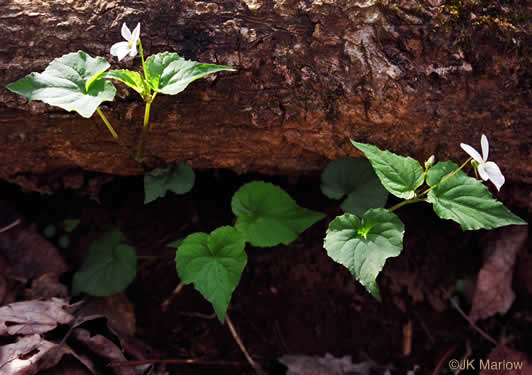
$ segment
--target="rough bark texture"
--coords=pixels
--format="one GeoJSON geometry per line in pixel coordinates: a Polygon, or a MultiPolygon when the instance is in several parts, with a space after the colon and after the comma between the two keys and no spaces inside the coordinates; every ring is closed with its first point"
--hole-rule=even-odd
{"type": "MultiPolygon", "coordinates": [[[[146,55],[172,50],[189,59],[233,66],[238,72],[224,72],[211,79],[198,80],[178,96],[158,96],[152,108],[152,127],[147,149],[148,163],[185,161],[195,168],[230,168],[240,172],[255,171],[273,174],[299,174],[321,170],[330,159],[359,155],[350,144],[349,137],[422,160],[435,153],[438,159],[465,160],[458,143],[465,142],[479,148],[482,132],[490,138],[490,159],[498,161],[509,182],[516,182],[527,191],[532,183],[530,115],[529,58],[522,53],[530,34],[518,24],[512,29],[499,22],[528,9],[511,1],[491,12],[481,4],[479,9],[454,7],[463,13],[454,14],[449,4],[468,3],[413,0],[390,1],[364,0],[219,0],[215,1],[125,0],[1,0],[0,32],[0,178],[17,182],[28,189],[41,190],[84,186],[91,171],[117,175],[138,175],[144,171],[120,150],[97,115],[88,120],[38,102],[28,102],[5,89],[6,85],[33,71],[42,71],[53,58],[78,50],[113,61],[114,68],[125,67],[110,56],[109,47],[120,39],[120,26],[126,21],[131,28],[141,21],[141,35],[146,55]]],[[[139,134],[144,108],[139,96],[119,83],[116,101],[101,107],[126,143],[133,146],[139,134]]],[[[139,58],[126,64],[131,69],[139,69],[139,58]]]]}

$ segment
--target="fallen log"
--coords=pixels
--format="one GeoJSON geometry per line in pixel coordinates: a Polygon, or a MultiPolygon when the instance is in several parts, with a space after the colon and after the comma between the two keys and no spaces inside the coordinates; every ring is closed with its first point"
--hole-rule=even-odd
{"type": "MultiPolygon", "coordinates": [[[[222,72],[211,78],[196,81],[179,96],[158,96],[152,107],[152,125],[147,147],[147,165],[187,161],[193,168],[229,168],[241,173],[250,171],[281,175],[298,175],[321,171],[330,159],[361,155],[350,145],[350,138],[424,160],[434,153],[439,160],[467,158],[458,145],[461,141],[478,147],[483,132],[490,138],[490,159],[496,160],[509,182],[518,184],[526,192],[532,183],[530,113],[530,66],[525,47],[531,36],[516,16],[526,14],[526,6],[503,0],[495,6],[484,0],[461,8],[452,1],[314,0],[219,0],[214,2],[157,0],[142,2],[131,0],[80,0],[56,1],[4,0],[0,20],[0,178],[20,184],[24,189],[48,192],[66,187],[80,189],[94,172],[112,175],[139,175],[145,171],[119,148],[97,115],[89,119],[37,102],[30,102],[8,91],[5,86],[33,71],[41,72],[53,58],[81,49],[93,56],[103,56],[117,68],[140,69],[140,59],[120,64],[109,52],[111,44],[120,41],[120,27],[124,21],[133,26],[140,22],[145,55],[166,51],[176,52],[187,59],[231,66],[237,72],[222,72]]],[[[142,129],[143,103],[135,92],[118,83],[116,101],[100,106],[126,144],[134,145],[142,129]]]]}

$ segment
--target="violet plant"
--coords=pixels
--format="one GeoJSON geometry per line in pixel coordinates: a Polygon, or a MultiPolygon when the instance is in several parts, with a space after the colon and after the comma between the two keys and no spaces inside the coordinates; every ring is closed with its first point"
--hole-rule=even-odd
{"type": "MultiPolygon", "coordinates": [[[[244,185],[234,193],[231,204],[232,210],[236,217],[235,226],[221,226],[210,233],[198,232],[190,234],[185,238],[175,241],[167,245],[176,249],[176,270],[183,284],[192,284],[212,305],[220,322],[224,322],[233,292],[237,288],[247,262],[246,243],[260,248],[291,244],[302,232],[326,216],[322,213],[301,207],[280,187],[260,181],[254,181],[244,185]]],[[[138,258],[134,248],[128,244],[125,235],[116,229],[103,234],[101,238],[90,245],[88,254],[82,266],[75,274],[73,280],[73,294],[84,293],[97,296],[105,296],[120,292],[127,288],[135,278],[138,258]]]]}
{"type": "MultiPolygon", "coordinates": [[[[462,171],[470,162],[483,180],[492,182],[499,191],[505,180],[499,167],[488,159],[489,143],[483,134],[481,140],[482,155],[469,145],[461,144],[462,148],[470,157],[460,166],[448,161],[434,164],[434,155],[423,166],[416,160],[385,151],[371,145],[352,141],[353,145],[365,154],[369,161],[346,159],[333,161],[322,174],[322,191],[331,198],[338,199],[347,196],[341,207],[345,213],[330,222],[324,242],[325,249],[332,259],[348,268],[354,277],[377,299],[381,299],[376,280],[388,258],[398,256],[403,249],[404,225],[394,211],[406,205],[421,202],[430,203],[439,217],[457,222],[463,230],[491,229],[507,225],[523,225],[527,224],[493,197],[485,185],[462,171]],[[384,209],[389,193],[404,200],[390,208],[384,209]]],[[[145,58],[140,37],[140,23],[131,31],[124,23],[121,33],[125,40],[114,44],[109,52],[120,61],[127,57],[133,58],[140,52],[142,72],[124,69],[107,71],[111,65],[102,57],[92,57],[82,51],[67,54],[52,61],[42,73],[34,72],[8,86],[9,90],[30,100],[40,100],[50,105],[77,112],[83,117],[90,118],[96,112],[119,145],[137,162],[143,163],[150,124],[151,107],[158,94],[177,95],[195,80],[220,71],[234,71],[230,67],[185,60],[175,53],[163,52],[145,58]],[[142,132],[135,152],[125,145],[100,108],[101,103],[114,100],[116,89],[110,80],[118,81],[135,90],[146,104],[142,132]]],[[[246,242],[256,247],[269,247],[292,243],[307,228],[324,218],[324,214],[300,207],[282,188],[266,183],[256,181],[245,185],[233,195],[232,208],[237,220],[234,227],[223,226],[210,233],[195,233],[168,245],[176,249],[176,269],[184,284],[192,284],[213,306],[219,320],[223,323],[233,293],[239,282],[247,261],[246,242]]],[[[137,255],[120,231],[110,231],[94,243],[84,264],[74,277],[73,288],[75,293],[84,292],[94,295],[107,295],[123,291],[136,276],[137,255]]],[[[145,175],[145,204],[172,191],[180,195],[188,192],[194,184],[194,174],[190,166],[181,165],[153,170],[145,175]]]]}
{"type": "Polygon", "coordinates": [[[489,148],[487,136],[481,135],[482,156],[472,147],[462,143],[460,147],[471,156],[460,166],[450,161],[434,164],[434,156],[429,157],[422,168],[419,162],[409,157],[403,157],[387,151],[383,151],[372,145],[352,141],[353,145],[365,154],[374,172],[370,174],[368,165],[358,160],[338,160],[331,163],[322,175],[322,191],[331,198],[338,199],[348,195],[342,206],[345,214],[337,217],[330,223],[324,242],[324,246],[329,256],[335,261],[345,266],[351,273],[376,299],[381,300],[376,280],[388,258],[398,256],[403,249],[404,225],[394,211],[406,205],[421,202],[431,203],[435,213],[441,218],[457,222],[463,230],[491,229],[508,225],[526,225],[526,222],[514,214],[492,196],[487,187],[480,181],[464,173],[463,168],[471,162],[475,170],[484,181],[490,180],[499,191],[505,180],[496,163],[487,160],[489,148]],[[386,203],[388,193],[404,200],[389,208],[383,208],[386,203]]]}
{"type": "MultiPolygon", "coordinates": [[[[107,71],[111,65],[102,57],[92,57],[82,51],[67,54],[52,61],[42,73],[34,72],[8,86],[9,90],[30,100],[39,100],[53,106],[78,113],[87,119],[97,113],[114,139],[136,162],[143,163],[150,124],[151,107],[158,94],[177,95],[195,80],[220,71],[233,71],[231,67],[187,61],[175,53],[168,52],[158,53],[145,59],[140,34],[140,23],[131,31],[124,23],[120,32],[125,40],[114,44],[109,52],[120,61],[127,57],[133,58],[140,52],[142,67],[141,73],[124,69],[107,71]],[[142,132],[135,152],[126,146],[100,108],[101,103],[114,100],[116,89],[111,80],[119,81],[136,91],[146,104],[142,132]]],[[[246,242],[258,247],[268,247],[291,243],[307,228],[326,215],[298,206],[292,198],[279,187],[261,182],[253,182],[243,186],[233,197],[232,208],[238,218],[234,228],[227,226],[221,227],[210,233],[195,233],[169,245],[176,248],[176,268],[184,284],[192,283],[213,306],[220,321],[223,322],[233,292],[238,284],[247,260],[244,249],[246,242]]],[[[97,296],[111,295],[123,291],[133,280],[136,274],[138,256],[134,248],[128,244],[124,234],[116,229],[105,233],[90,246],[88,255],[73,279],[73,294],[84,293],[97,296]]],[[[152,170],[144,175],[146,204],[172,191],[177,194],[184,194],[193,187],[195,176],[193,170],[185,164],[152,170]]]]}
{"type": "MultiPolygon", "coordinates": [[[[85,118],[91,118],[96,112],[106,126],[111,135],[131,158],[142,164],[145,158],[145,149],[150,126],[150,115],[152,104],[158,94],[176,95],[185,90],[188,85],[195,80],[220,71],[234,71],[230,67],[185,60],[176,53],[170,52],[157,53],[145,59],[140,34],[140,22],[132,33],[124,22],[121,33],[125,41],[116,43],[111,47],[110,53],[120,61],[128,55],[133,59],[137,54],[137,46],[141,59],[141,72],[124,69],[106,71],[111,67],[104,57],[92,57],[83,51],[70,53],[53,60],[42,73],[33,72],[21,79],[7,86],[8,90],[23,96],[30,101],[39,100],[67,111],[75,111],[85,118]],[[136,91],[145,103],[145,110],[142,131],[135,151],[129,148],[121,139],[100,107],[101,103],[114,100],[116,89],[111,80],[119,81],[136,91]]],[[[168,168],[163,171],[155,171],[147,180],[158,180],[160,185],[167,185],[163,188],[156,187],[154,192],[147,192],[147,203],[169,190],[182,193],[182,186],[176,187],[175,185],[190,185],[191,169],[181,175],[189,179],[182,183],[167,180],[175,180],[174,169],[168,168]]],[[[149,182],[146,186],[150,188],[149,182]]]]}

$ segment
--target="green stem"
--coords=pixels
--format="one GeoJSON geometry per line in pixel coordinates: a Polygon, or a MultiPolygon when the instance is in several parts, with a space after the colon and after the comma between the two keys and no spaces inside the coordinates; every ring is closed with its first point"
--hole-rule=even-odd
{"type": "Polygon", "coordinates": [[[155,91],[152,96],[146,101],[146,105],[144,119],[143,129],[141,137],[138,148],[136,159],[138,161],[142,161],[144,154],[145,147],[149,130],[150,121],[149,123],[150,115],[151,105],[156,95],[155,91]]]}
{"type": "Polygon", "coordinates": [[[137,259],[144,259],[148,260],[153,259],[159,259],[163,257],[161,256],[157,256],[141,255],[137,255],[137,259]]]}
{"type": "Polygon", "coordinates": [[[96,110],[107,127],[109,131],[113,137],[118,143],[123,150],[127,152],[130,157],[134,160],[135,160],[134,154],[130,151],[128,147],[124,144],[106,117],[103,113],[98,107],[96,110]]]}
{"type": "MultiPolygon", "coordinates": [[[[446,181],[451,178],[457,173],[465,167],[473,158],[469,158],[457,169],[448,175],[437,184],[427,189],[413,198],[403,201],[393,206],[388,210],[394,211],[401,207],[405,205],[422,201],[426,201],[426,199],[422,197],[429,193],[432,190],[446,181]]],[[[425,176],[428,171],[428,168],[425,172],[425,176]]]]}
{"type": "Polygon", "coordinates": [[[449,174],[443,179],[438,183],[424,191],[418,195],[418,198],[423,196],[427,194],[435,188],[451,178],[455,175],[467,165],[472,159],[470,156],[458,169],[457,169],[449,174]]]}
{"type": "Polygon", "coordinates": [[[424,201],[424,199],[421,199],[417,197],[411,199],[405,200],[393,206],[388,210],[393,211],[394,211],[403,206],[408,204],[415,203],[420,201],[424,201]]]}
{"type": "Polygon", "coordinates": [[[101,110],[98,107],[96,110],[100,116],[115,140],[116,140],[119,142],[121,142],[117,134],[112,126],[101,110]]]}
{"type": "Polygon", "coordinates": [[[147,80],[147,76],[145,62],[143,50],[142,44],[140,39],[139,38],[138,42],[140,54],[142,62],[143,71],[145,80],[147,80]]]}

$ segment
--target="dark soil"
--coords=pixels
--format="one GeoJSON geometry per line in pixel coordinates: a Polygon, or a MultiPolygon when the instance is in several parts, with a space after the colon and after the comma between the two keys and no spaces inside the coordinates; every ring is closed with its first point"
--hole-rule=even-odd
{"type": "MultiPolygon", "coordinates": [[[[338,202],[327,199],[320,192],[318,175],[292,179],[252,175],[238,176],[228,171],[198,171],[194,190],[185,196],[172,195],[143,206],[143,187],[141,177],[116,179],[105,185],[100,196],[101,204],[78,197],[69,191],[49,196],[22,193],[12,185],[2,184],[3,199],[8,200],[16,210],[41,228],[68,218],[81,218],[81,224],[71,236],[70,245],[62,254],[75,269],[81,263],[89,244],[105,231],[115,228],[122,230],[139,255],[155,255],[161,257],[141,261],[136,280],[126,293],[136,308],[137,336],[160,351],[163,358],[197,358],[205,360],[242,362],[242,367],[192,365],[167,367],[172,374],[248,374],[252,373],[227,327],[197,314],[212,315],[212,308],[190,285],[173,298],[165,311],[162,306],[179,282],[174,263],[175,251],[166,245],[195,231],[209,232],[222,225],[232,225],[231,196],[243,183],[257,179],[270,181],[283,187],[302,206],[326,212],[328,217],[310,228],[291,245],[264,249],[247,246],[249,260],[228,312],[250,354],[273,374],[283,374],[283,367],[274,360],[286,353],[324,356],[327,352],[337,356],[351,355],[354,363],[371,359],[383,365],[392,365],[402,373],[418,364],[423,374],[431,374],[446,353],[451,351],[450,358],[462,358],[467,344],[471,346],[473,358],[486,358],[494,346],[481,337],[450,304],[444,290],[456,297],[465,311],[469,311],[468,299],[453,291],[458,280],[474,280],[482,264],[482,232],[463,232],[453,223],[438,219],[429,206],[420,204],[402,208],[397,212],[406,225],[405,248],[401,256],[388,260],[379,281],[383,302],[379,303],[354,280],[346,269],[329,258],[322,246],[328,222],[340,212],[338,202]],[[410,323],[412,328],[412,354],[404,353],[405,329],[410,323]]],[[[517,300],[507,314],[482,321],[478,325],[496,339],[505,338],[509,347],[526,352],[526,344],[532,342],[530,294],[517,287],[517,300]]],[[[521,217],[527,218],[527,213],[510,206],[521,217]]]]}

